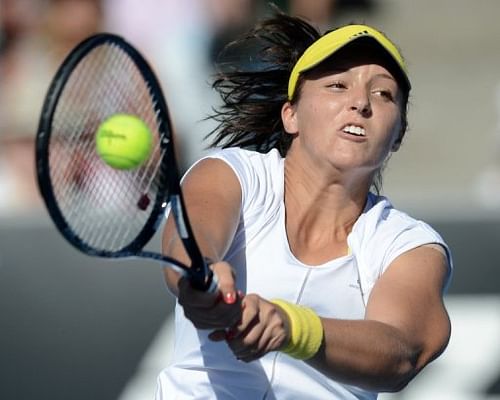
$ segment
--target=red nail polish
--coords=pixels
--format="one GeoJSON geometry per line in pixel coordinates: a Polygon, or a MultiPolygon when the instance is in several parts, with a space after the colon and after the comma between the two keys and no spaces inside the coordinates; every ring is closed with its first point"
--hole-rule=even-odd
{"type": "Polygon", "coordinates": [[[226,304],[231,304],[235,303],[236,299],[236,297],[234,292],[229,292],[225,294],[225,299],[224,299],[226,304]]]}

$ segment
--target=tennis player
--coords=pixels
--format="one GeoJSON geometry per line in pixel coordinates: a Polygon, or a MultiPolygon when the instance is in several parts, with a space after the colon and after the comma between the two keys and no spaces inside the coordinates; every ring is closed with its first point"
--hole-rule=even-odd
{"type": "MultiPolygon", "coordinates": [[[[388,157],[400,147],[407,127],[407,105],[411,87],[405,62],[397,47],[382,33],[366,25],[348,25],[322,35],[301,19],[279,14],[262,22],[235,45],[261,44],[260,60],[246,70],[225,67],[213,85],[222,95],[224,103],[214,117],[219,123],[214,142],[220,148],[194,165],[185,176],[183,188],[195,235],[206,257],[214,261],[212,267],[218,277],[219,293],[199,293],[174,271],[165,270],[167,285],[178,298],[175,313],[176,338],[173,361],[158,377],[157,399],[375,399],[380,392],[401,390],[430,362],[442,353],[450,337],[450,322],[442,300],[453,268],[449,250],[440,235],[427,224],[394,208],[386,197],[380,196],[381,172],[388,157]]],[[[164,253],[189,262],[170,218],[163,235],[164,253]]]]}

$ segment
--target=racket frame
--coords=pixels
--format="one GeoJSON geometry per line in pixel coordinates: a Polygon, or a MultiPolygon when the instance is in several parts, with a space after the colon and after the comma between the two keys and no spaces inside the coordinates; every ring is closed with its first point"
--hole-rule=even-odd
{"type": "Polygon", "coordinates": [[[84,40],[69,53],[57,71],[50,85],[43,105],[36,137],[35,153],[38,186],[47,208],[49,214],[60,233],[68,242],[80,251],[88,255],[113,259],[122,258],[142,258],[158,261],[184,274],[195,288],[206,291],[216,290],[212,272],[197,246],[187,214],[181,189],[168,110],[159,81],[147,61],[133,46],[120,36],[109,33],[98,33],[84,40]],[[106,44],[112,44],[117,46],[131,58],[147,84],[150,95],[156,104],[156,120],[160,134],[160,146],[163,151],[160,163],[160,176],[164,177],[159,186],[150,215],[137,237],[121,249],[114,251],[94,248],[86,243],[73,231],[60,210],[51,184],[49,158],[49,149],[54,115],[64,88],[76,67],[85,56],[97,47],[106,44]],[[171,203],[171,208],[179,235],[192,263],[189,267],[177,260],[159,253],[142,250],[155,233],[165,217],[165,210],[167,203],[171,203]]]}

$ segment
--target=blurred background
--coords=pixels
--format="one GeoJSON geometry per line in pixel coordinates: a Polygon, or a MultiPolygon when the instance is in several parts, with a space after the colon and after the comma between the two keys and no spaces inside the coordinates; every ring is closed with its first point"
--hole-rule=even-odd
{"type": "MultiPolygon", "coordinates": [[[[170,358],[172,331],[170,322],[173,300],[164,287],[160,267],[134,261],[106,262],[81,255],[61,238],[52,225],[39,197],[34,171],[34,139],[45,92],[61,60],[77,42],[97,31],[120,33],[140,49],[154,67],[163,85],[177,132],[183,169],[205,152],[204,136],[214,127],[204,119],[218,100],[209,85],[214,58],[224,44],[259,18],[271,12],[266,1],[253,0],[0,0],[0,399],[108,399],[137,400],[154,398],[156,376],[170,358]]],[[[500,29],[498,0],[288,0],[274,2],[291,14],[304,16],[322,29],[353,21],[371,24],[386,32],[404,50],[414,87],[409,117],[410,129],[401,150],[393,156],[385,172],[384,191],[397,207],[432,224],[444,237],[454,253],[455,275],[446,299],[454,328],[448,350],[399,394],[380,396],[384,399],[500,399],[500,262],[497,251],[500,240],[500,29]]],[[[159,250],[159,239],[155,237],[150,248],[159,250]]]]}

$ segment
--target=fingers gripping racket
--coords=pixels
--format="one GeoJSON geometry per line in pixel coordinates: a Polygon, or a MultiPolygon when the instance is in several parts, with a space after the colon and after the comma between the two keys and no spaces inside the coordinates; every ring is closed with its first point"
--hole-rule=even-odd
{"type": "Polygon", "coordinates": [[[155,260],[184,273],[196,289],[213,291],[215,287],[212,271],[208,267],[194,239],[181,192],[168,110],[158,81],[149,65],[138,51],[121,37],[105,33],[90,37],[77,46],[63,62],[50,85],[43,107],[36,139],[36,164],[38,184],[50,216],[63,237],[79,250],[89,255],[109,258],[136,257],[155,260]],[[99,157],[96,150],[96,132],[106,119],[117,114],[133,115],[145,122],[152,134],[152,149],[148,158],[136,168],[126,170],[112,168],[99,157]],[[167,256],[143,250],[159,226],[169,203],[176,223],[177,230],[192,263],[188,266],[167,256]]]}

